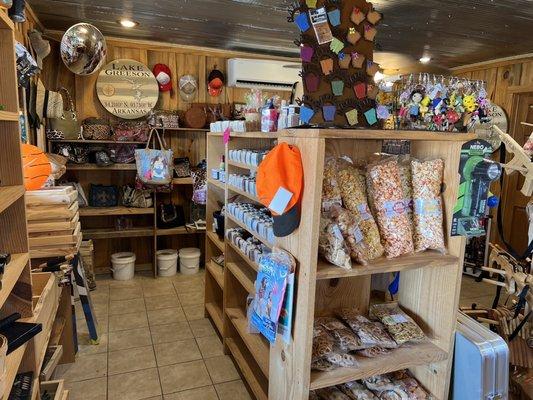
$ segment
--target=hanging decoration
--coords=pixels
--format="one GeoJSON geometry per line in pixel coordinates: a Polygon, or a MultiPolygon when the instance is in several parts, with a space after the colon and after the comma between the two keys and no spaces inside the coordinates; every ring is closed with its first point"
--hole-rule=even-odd
{"type": "Polygon", "coordinates": [[[101,68],[106,59],[107,49],[105,38],[102,34],[95,26],[85,23],[79,23],[67,29],[62,38],[60,48],[61,57],[64,63],[70,71],[78,75],[91,75],[101,68]]]}

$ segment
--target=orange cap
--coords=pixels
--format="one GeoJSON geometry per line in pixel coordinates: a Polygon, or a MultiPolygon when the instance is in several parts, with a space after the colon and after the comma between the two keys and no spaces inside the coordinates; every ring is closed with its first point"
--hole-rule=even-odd
{"type": "Polygon", "coordinates": [[[256,184],[258,197],[261,203],[272,211],[274,222],[274,234],[278,237],[283,237],[289,235],[299,226],[300,218],[300,203],[303,192],[304,179],[303,178],[303,168],[300,151],[296,146],[292,146],[284,142],[274,147],[267,155],[258,167],[256,179],[256,184]],[[274,212],[271,205],[280,189],[284,189],[292,194],[292,195],[281,215],[274,212]]]}

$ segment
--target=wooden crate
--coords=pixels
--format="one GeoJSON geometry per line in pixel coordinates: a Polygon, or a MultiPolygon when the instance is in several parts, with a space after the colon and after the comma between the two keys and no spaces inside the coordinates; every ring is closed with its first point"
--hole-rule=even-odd
{"type": "Polygon", "coordinates": [[[46,390],[50,396],[49,398],[52,400],[63,400],[64,398],[65,392],[67,392],[67,399],[68,397],[68,391],[64,389],[64,380],[60,380],[48,381],[40,383],[40,388],[41,396],[46,390]]]}

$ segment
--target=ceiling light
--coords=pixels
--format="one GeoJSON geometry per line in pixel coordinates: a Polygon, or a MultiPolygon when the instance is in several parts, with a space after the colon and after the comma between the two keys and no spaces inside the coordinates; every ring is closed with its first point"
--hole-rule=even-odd
{"type": "Polygon", "coordinates": [[[122,20],[118,21],[120,25],[126,28],[132,28],[138,25],[138,23],[134,21],[127,19],[120,19],[122,20]]]}
{"type": "Polygon", "coordinates": [[[421,63],[426,64],[430,62],[431,60],[432,59],[428,56],[424,56],[419,59],[419,60],[421,63]]]}
{"type": "Polygon", "coordinates": [[[379,81],[383,80],[384,76],[384,74],[379,71],[374,75],[374,80],[375,82],[379,82],[379,81]]]}

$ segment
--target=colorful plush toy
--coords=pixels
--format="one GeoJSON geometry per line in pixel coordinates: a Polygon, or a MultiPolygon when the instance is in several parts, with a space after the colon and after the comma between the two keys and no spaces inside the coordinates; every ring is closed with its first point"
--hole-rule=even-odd
{"type": "Polygon", "coordinates": [[[464,108],[467,112],[471,113],[475,111],[478,105],[477,106],[476,100],[474,95],[465,95],[463,98],[462,104],[464,108]]]}

